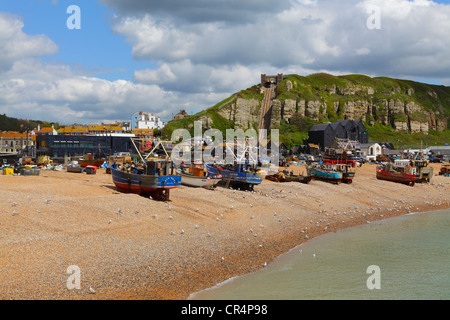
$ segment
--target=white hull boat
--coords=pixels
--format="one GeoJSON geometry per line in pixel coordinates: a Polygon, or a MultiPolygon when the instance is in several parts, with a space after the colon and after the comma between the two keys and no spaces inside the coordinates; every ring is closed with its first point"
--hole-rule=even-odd
{"type": "Polygon", "coordinates": [[[195,176],[189,173],[184,173],[180,170],[176,170],[177,174],[181,176],[181,184],[192,187],[213,188],[217,187],[216,186],[222,179],[218,177],[211,177],[205,176],[201,177],[199,176],[195,176]]]}

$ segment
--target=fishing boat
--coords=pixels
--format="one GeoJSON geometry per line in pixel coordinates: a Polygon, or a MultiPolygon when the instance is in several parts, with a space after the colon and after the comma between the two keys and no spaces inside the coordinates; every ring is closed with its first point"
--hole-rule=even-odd
{"type": "Polygon", "coordinates": [[[226,187],[230,186],[247,190],[253,190],[255,185],[259,185],[262,181],[262,177],[253,166],[247,163],[235,163],[234,165],[208,164],[205,165],[208,175],[217,176],[222,176],[222,182],[226,183],[226,187]]]}
{"type": "Polygon", "coordinates": [[[83,168],[79,165],[78,161],[72,161],[67,167],[67,172],[76,173],[80,173],[84,172],[84,168],[83,168]]]}
{"type": "Polygon", "coordinates": [[[394,164],[391,162],[384,163],[377,167],[376,177],[380,180],[384,180],[406,184],[412,186],[420,180],[420,175],[417,171],[417,168],[411,165],[411,161],[406,159],[399,160],[395,160],[394,164]]]}
{"type": "Polygon", "coordinates": [[[94,156],[91,154],[87,154],[82,158],[78,160],[78,161],[81,167],[94,166],[98,167],[102,166],[105,161],[105,159],[104,158],[94,159],[94,156]]]}
{"type": "Polygon", "coordinates": [[[315,179],[317,179],[331,182],[337,184],[342,183],[343,173],[339,171],[334,167],[336,166],[323,164],[321,165],[312,165],[308,167],[307,166],[307,171],[309,175],[310,175],[315,179]]]}
{"type": "Polygon", "coordinates": [[[445,177],[450,176],[450,164],[443,164],[440,169],[439,174],[440,175],[447,176],[445,177]]]}
{"type": "Polygon", "coordinates": [[[278,173],[271,175],[267,175],[265,178],[268,180],[276,182],[299,182],[307,184],[312,180],[312,176],[308,175],[304,176],[305,175],[292,175],[282,172],[278,172],[278,173]]]}
{"type": "Polygon", "coordinates": [[[420,176],[420,179],[416,182],[430,182],[433,175],[434,171],[432,167],[428,166],[430,161],[428,156],[424,155],[424,153],[422,152],[416,152],[411,163],[411,165],[417,168],[417,172],[420,176]]]}
{"type": "Polygon", "coordinates": [[[194,164],[190,166],[186,166],[183,162],[177,170],[176,169],[176,173],[181,176],[181,184],[192,187],[199,187],[211,189],[215,188],[222,179],[222,175],[213,176],[206,174],[204,170],[203,165],[198,164],[194,164]]]}
{"type": "Polygon", "coordinates": [[[327,164],[333,164],[331,165],[340,164],[349,165],[355,167],[360,160],[359,152],[356,146],[357,142],[352,140],[336,138],[332,146],[325,148],[322,157],[322,161],[327,164]]]}
{"type": "Polygon", "coordinates": [[[111,174],[111,167],[115,167],[118,165],[123,165],[127,163],[131,164],[132,162],[131,154],[127,152],[118,152],[120,153],[116,153],[113,155],[108,157],[104,163],[102,165],[105,169],[106,167],[106,172],[107,174],[111,174]]]}
{"type": "Polygon", "coordinates": [[[350,184],[352,183],[355,176],[356,172],[352,165],[346,164],[336,164],[335,166],[337,171],[343,172],[342,173],[342,182],[345,183],[350,184]]]}
{"type": "Polygon", "coordinates": [[[151,152],[144,159],[135,144],[133,139],[131,139],[141,159],[141,166],[127,163],[123,165],[111,166],[111,171],[113,182],[118,190],[125,193],[133,193],[145,196],[149,196],[153,199],[157,200],[168,201],[170,194],[170,190],[181,186],[181,176],[175,174],[175,169],[172,161],[160,141],[151,152]],[[161,145],[166,156],[151,156],[161,145]]]}

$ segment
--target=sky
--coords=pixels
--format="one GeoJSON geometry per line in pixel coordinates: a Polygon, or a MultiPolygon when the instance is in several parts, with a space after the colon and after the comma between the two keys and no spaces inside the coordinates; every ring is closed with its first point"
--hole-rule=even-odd
{"type": "Polygon", "coordinates": [[[132,114],[138,111],[151,112],[160,116],[166,122],[182,109],[192,114],[212,106],[236,92],[254,85],[260,81],[260,74],[292,74],[307,75],[318,72],[326,72],[336,75],[357,73],[372,76],[385,76],[450,86],[450,1],[404,0],[192,0],[19,0],[0,2],[0,114],[27,119],[53,121],[63,124],[84,123],[98,123],[104,120],[130,120],[132,114]],[[74,5],[79,7],[79,15],[67,9],[74,5]],[[79,29],[73,29],[70,22],[79,22],[79,29]]]}

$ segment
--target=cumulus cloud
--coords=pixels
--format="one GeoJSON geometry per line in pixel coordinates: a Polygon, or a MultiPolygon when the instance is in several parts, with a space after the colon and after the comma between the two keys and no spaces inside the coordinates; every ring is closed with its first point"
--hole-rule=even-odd
{"type": "Polygon", "coordinates": [[[253,23],[260,19],[271,16],[275,13],[283,10],[289,8],[291,4],[291,0],[277,0],[276,2],[269,0],[192,0],[188,1],[182,0],[167,0],[163,1],[157,0],[101,0],[99,1],[117,10],[120,14],[128,16],[128,15],[139,16],[147,13],[160,19],[170,19],[177,24],[205,23],[218,22],[237,24],[242,24],[253,23]]]}
{"type": "Polygon", "coordinates": [[[138,1],[102,0],[118,10],[118,17],[113,24],[113,31],[125,36],[132,47],[134,56],[138,59],[145,59],[160,62],[160,69],[151,72],[147,70],[136,73],[136,80],[157,79],[156,74],[164,78],[163,82],[185,79],[186,68],[179,68],[180,64],[191,64],[193,74],[208,67],[217,70],[239,66],[252,70],[262,65],[276,67],[281,73],[289,66],[297,65],[298,69],[320,70],[325,69],[334,72],[355,72],[387,76],[432,77],[441,77],[450,72],[450,25],[448,21],[450,6],[424,0],[408,1],[404,0],[324,1],[301,0],[277,2],[277,6],[265,1],[253,12],[250,8],[256,4],[252,1],[241,1],[240,23],[228,18],[228,13],[239,7],[220,1],[196,1],[187,3],[179,1],[138,1]],[[380,29],[370,30],[366,25],[370,15],[367,9],[374,6],[380,9],[380,29]],[[191,14],[204,4],[208,18],[191,14]],[[172,70],[168,80],[167,70],[172,70]]]}
{"type": "Polygon", "coordinates": [[[26,57],[32,57],[55,54],[59,47],[45,35],[27,35],[22,30],[24,26],[23,22],[19,16],[13,15],[8,13],[0,12],[0,73],[10,69],[14,62],[26,57]]]}
{"type": "Polygon", "coordinates": [[[0,110],[8,113],[12,109],[16,115],[42,118],[42,109],[53,120],[75,122],[111,119],[128,119],[130,114],[140,109],[160,114],[167,120],[180,109],[201,111],[235,92],[259,82],[259,74],[328,72],[333,74],[362,73],[372,76],[389,76],[402,78],[439,79],[447,85],[450,72],[450,25],[450,5],[439,4],[426,0],[407,1],[403,0],[282,0],[274,2],[267,0],[194,0],[189,2],[182,0],[155,1],[143,0],[100,0],[115,11],[115,17],[111,22],[112,31],[124,37],[129,44],[135,59],[150,61],[154,68],[135,70],[134,81],[111,81],[89,76],[82,68],[76,70],[62,63],[43,63],[39,57],[57,52],[57,45],[45,36],[26,35],[22,30],[24,24],[19,17],[0,13],[0,110]],[[367,22],[371,14],[368,8],[378,8],[380,13],[379,29],[369,29],[367,22]]]}
{"type": "MultiPolygon", "coordinates": [[[[111,81],[87,75],[82,69],[75,69],[64,63],[49,62],[44,63],[40,56],[56,53],[57,45],[46,36],[32,36],[25,34],[22,30],[24,25],[20,16],[0,13],[0,112],[9,115],[23,118],[49,120],[69,124],[75,122],[94,122],[105,119],[112,119],[125,120],[130,119],[132,113],[141,110],[149,111],[168,119],[180,108],[190,109],[198,106],[193,103],[186,102],[185,98],[175,93],[167,91],[154,84],[135,83],[123,80],[111,81]]],[[[201,94],[196,93],[193,100],[197,103],[205,103],[199,107],[206,107],[221,97],[209,93],[201,94]]]]}

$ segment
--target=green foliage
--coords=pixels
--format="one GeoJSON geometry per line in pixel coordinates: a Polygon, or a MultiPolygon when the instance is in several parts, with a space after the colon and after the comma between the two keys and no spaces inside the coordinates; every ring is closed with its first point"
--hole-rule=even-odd
{"type": "Polygon", "coordinates": [[[38,128],[38,126],[42,127],[50,127],[53,125],[56,130],[57,130],[61,127],[57,122],[55,123],[37,120],[30,120],[26,121],[6,116],[5,114],[0,115],[0,131],[16,131],[20,132],[32,130],[38,128]]]}

